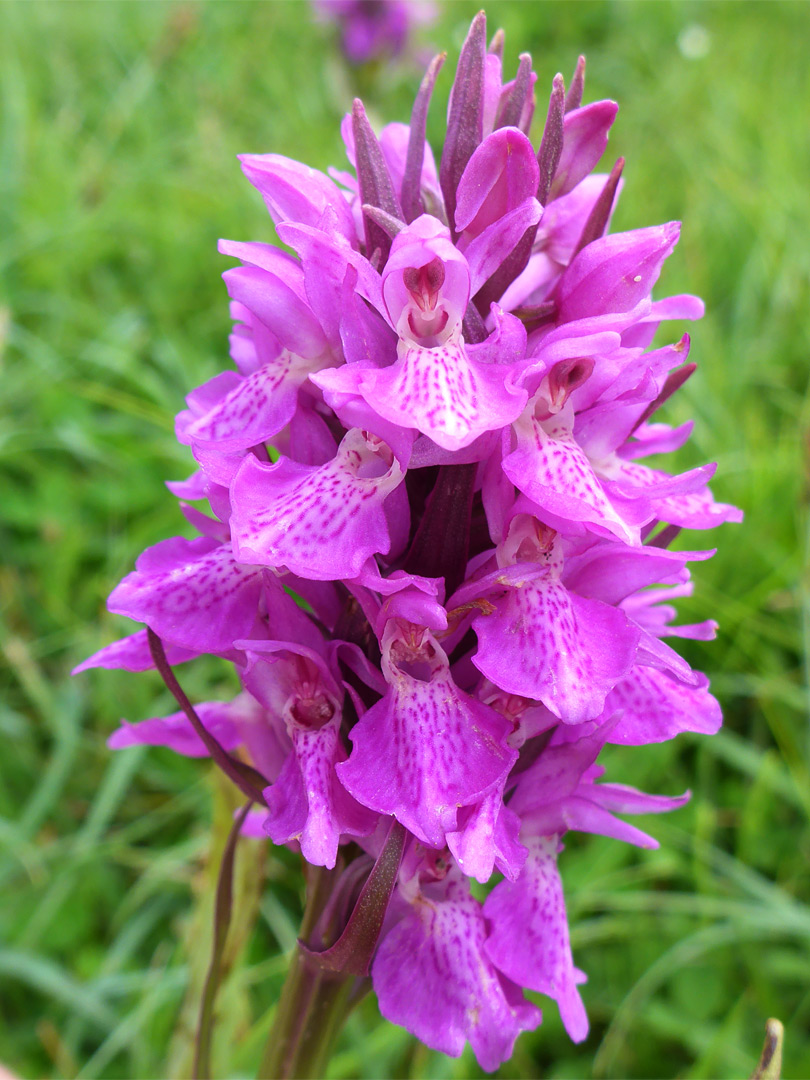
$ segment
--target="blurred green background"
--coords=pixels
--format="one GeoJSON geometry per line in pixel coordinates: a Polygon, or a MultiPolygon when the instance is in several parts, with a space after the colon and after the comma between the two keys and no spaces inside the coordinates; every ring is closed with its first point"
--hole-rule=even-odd
{"type": "MultiPolygon", "coordinates": [[[[312,25],[305,2],[273,3],[6,3],[0,6],[0,349],[2,356],[0,463],[2,650],[0,729],[0,1062],[24,1077],[158,1077],[188,1074],[191,1030],[208,952],[213,865],[231,798],[207,767],[158,749],[108,753],[104,740],[123,714],[133,720],[171,710],[157,677],[113,672],[67,675],[80,658],[129,629],[105,611],[105,596],[145,546],[185,528],[163,480],[187,476],[192,459],[172,438],[173,417],[187,392],[227,364],[228,311],[216,238],[273,239],[270,220],[234,160],[238,151],[278,151],[316,165],[343,164],[337,123],[358,90],[377,120],[406,120],[419,73],[405,62],[354,73],[342,65],[330,30],[312,25]]],[[[786,1024],[785,1077],[810,1077],[810,787],[800,574],[804,555],[810,276],[808,5],[801,3],[504,3],[489,4],[490,27],[507,30],[507,70],[529,49],[539,73],[540,115],[555,71],[570,75],[579,52],[588,54],[587,100],[610,96],[622,105],[607,155],[628,158],[615,230],[682,218],[684,238],[665,270],[658,296],[689,290],[706,298],[708,317],[691,330],[698,373],[667,410],[667,420],[697,419],[695,435],[676,465],[718,460],[717,496],[745,508],[745,524],[718,529],[716,559],[696,567],[696,596],[681,607],[688,619],[718,618],[722,632],[714,644],[684,643],[690,660],[709,673],[727,716],[722,734],[643,749],[613,748],[608,761],[613,777],[670,795],[692,787],[690,807],[644,824],[663,842],[659,852],[637,852],[608,839],[570,837],[562,861],[576,962],[590,974],[584,994],[593,1027],[586,1044],[571,1046],[549,1001],[541,1030],[521,1038],[503,1077],[741,1077],[751,1073],[771,1014],[786,1024]]],[[[296,859],[246,841],[239,855],[238,906],[215,1055],[218,1075],[250,1075],[255,1068],[302,907],[296,859]]],[[[400,1029],[381,1023],[371,996],[352,1017],[331,1067],[333,1077],[469,1077],[482,1075],[469,1053],[456,1062],[418,1046],[400,1029]]],[[[420,42],[449,47],[453,63],[475,4],[448,3],[420,42]]],[[[183,669],[191,697],[227,696],[233,688],[224,664],[183,669]]],[[[430,124],[435,146],[451,76],[442,77],[430,124]]]]}

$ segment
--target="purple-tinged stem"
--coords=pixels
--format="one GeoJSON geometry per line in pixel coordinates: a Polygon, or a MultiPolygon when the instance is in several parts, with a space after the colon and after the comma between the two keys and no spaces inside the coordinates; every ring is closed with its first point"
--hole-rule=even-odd
{"type": "Polygon", "coordinates": [[[270,783],[257,770],[229,755],[211,733],[204,727],[190,701],[180,686],[172,669],[167,660],[161,639],[151,628],[147,628],[147,637],[151,654],[156,667],[166,685],[188,718],[197,734],[216,763],[251,802],[264,805],[262,790],[270,783]]]}
{"type": "Polygon", "coordinates": [[[208,1080],[211,1076],[211,1053],[214,1007],[222,976],[222,961],[232,913],[233,875],[236,846],[240,832],[252,803],[248,802],[234,820],[230,830],[220,865],[215,898],[213,943],[211,961],[206,977],[202,995],[195,1047],[193,1074],[195,1080],[208,1080]]]}
{"type": "MultiPolygon", "coordinates": [[[[334,1040],[351,1006],[349,996],[357,980],[350,974],[323,971],[298,944],[293,954],[278,1004],[275,1018],[258,1075],[259,1080],[302,1080],[323,1077],[334,1040]]],[[[343,870],[340,859],[334,871],[320,867],[307,867],[307,899],[301,929],[301,941],[310,936],[343,870]]]]}
{"type": "Polygon", "coordinates": [[[452,595],[464,579],[469,551],[471,514],[477,463],[441,466],[436,483],[427,501],[424,514],[405,559],[404,568],[407,572],[432,577],[445,577],[446,595],[452,595]]]}

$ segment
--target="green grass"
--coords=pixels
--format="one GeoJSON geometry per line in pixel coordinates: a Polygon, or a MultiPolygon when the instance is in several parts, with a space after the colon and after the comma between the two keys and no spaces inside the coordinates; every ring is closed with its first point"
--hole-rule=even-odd
{"type": "MultiPolygon", "coordinates": [[[[104,741],[122,714],[135,720],[169,708],[156,677],[100,671],[71,680],[69,668],[126,628],[105,612],[104,597],[144,546],[183,529],[163,479],[187,476],[191,460],[172,438],[172,419],[185,393],[225,365],[228,316],[216,238],[272,239],[264,206],[237,170],[236,152],[279,151],[321,167],[342,161],[337,122],[358,88],[377,118],[405,120],[417,76],[406,67],[348,74],[302,3],[24,4],[0,5],[0,290],[3,407],[0,423],[2,653],[0,740],[0,1061],[24,1077],[153,1077],[188,1074],[189,1037],[206,960],[214,849],[220,850],[229,799],[204,766],[157,750],[109,754],[104,741]]],[[[799,3],[498,3],[489,5],[490,22],[506,26],[509,63],[528,48],[545,87],[559,67],[568,76],[580,51],[588,53],[588,99],[611,95],[622,105],[608,152],[628,158],[617,229],[678,218],[685,230],[658,292],[694,291],[706,298],[708,317],[690,330],[699,371],[668,410],[670,419],[697,418],[695,437],[677,464],[719,461],[716,494],[745,508],[746,522],[718,530],[716,559],[696,567],[697,588],[683,615],[721,621],[719,641],[687,644],[689,658],[710,674],[727,716],[720,736],[609,754],[614,776],[654,791],[695,791],[690,807],[648,826],[663,842],[659,852],[638,853],[609,840],[571,836],[562,862],[577,962],[590,976],[585,992],[593,1032],[582,1046],[570,1045],[549,1002],[541,1030],[521,1039],[503,1077],[740,1077],[751,1073],[770,1014],[786,1023],[785,1077],[810,1076],[810,781],[804,658],[807,600],[798,583],[804,561],[810,284],[807,6],[799,3]],[[685,58],[677,39],[693,23],[708,31],[711,50],[701,59],[685,58]]],[[[246,843],[240,852],[239,909],[214,1059],[219,1076],[254,1070],[301,909],[296,859],[246,843]]],[[[332,1065],[332,1077],[466,1077],[482,1075],[469,1054],[454,1062],[416,1045],[402,1030],[380,1023],[371,997],[352,1017],[332,1065]]],[[[215,663],[183,674],[192,697],[230,693],[232,677],[215,663]]],[[[431,39],[456,51],[473,4],[447,4],[431,39]]],[[[430,129],[437,138],[450,76],[443,79],[430,129]]]]}

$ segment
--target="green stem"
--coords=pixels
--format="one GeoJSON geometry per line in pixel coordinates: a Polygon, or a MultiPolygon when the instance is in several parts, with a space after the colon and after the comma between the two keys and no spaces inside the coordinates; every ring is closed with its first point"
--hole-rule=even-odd
{"type": "MultiPolygon", "coordinates": [[[[349,1001],[351,990],[359,980],[347,973],[326,971],[297,945],[281,993],[276,1015],[258,1074],[258,1080],[306,1080],[324,1076],[334,1040],[354,1001],[349,1001]]],[[[307,867],[307,899],[299,939],[305,943],[311,938],[343,867],[341,860],[332,872],[321,867],[307,867]]]]}
{"type": "Polygon", "coordinates": [[[324,971],[297,947],[282,992],[276,1017],[258,1075],[261,1080],[315,1080],[324,1076],[334,1041],[350,1009],[349,996],[356,978],[348,974],[324,971]]]}

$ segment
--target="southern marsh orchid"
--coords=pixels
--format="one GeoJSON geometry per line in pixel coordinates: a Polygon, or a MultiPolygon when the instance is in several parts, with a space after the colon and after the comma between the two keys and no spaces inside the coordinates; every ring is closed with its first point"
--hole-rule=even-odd
{"type": "Polygon", "coordinates": [[[168,539],[145,552],[110,597],[110,609],[148,628],[105,648],[81,667],[159,668],[183,711],[124,725],[109,740],[113,749],[146,742],[213,759],[243,791],[251,809],[236,824],[301,853],[309,871],[306,928],[262,1075],[313,1075],[345,1013],[371,980],[384,1016],[440,1051],[458,1056],[467,1042],[487,1071],[507,1060],[519,1035],[542,1021],[525,989],[552,999],[572,1040],[588,1036],[586,976],[574,965],[563,893],[563,836],[575,829],[649,848],[657,842],[620,815],[675,810],[689,795],[652,796],[601,778],[603,746],[634,747],[720,727],[720,711],[706,684],[665,640],[713,637],[714,622],[679,627],[673,602],[690,591],[689,564],[712,553],[670,547],[680,530],[740,520],[739,510],[713,501],[710,464],[672,475],[641,460],[682,446],[692,429],[659,421],[658,410],[692,373],[688,339],[650,348],[660,323],[702,315],[697,297],[651,298],[680,233],[678,223],[610,234],[622,165],[595,175],[618,107],[609,100],[583,105],[584,59],[568,87],[556,76],[539,126],[533,128],[536,77],[525,53],[512,80],[503,81],[501,33],[488,48],[484,13],[475,18],[461,51],[438,168],[425,138],[427,111],[444,56],[432,61],[409,121],[374,130],[358,100],[342,125],[349,167],[326,174],[276,154],[242,156],[242,171],[263,197],[287,251],[261,243],[221,241],[220,251],[240,264],[223,273],[234,323],[229,368],[189,394],[176,431],[198,464],[191,479],[170,485],[197,537],[168,539]],[[172,668],[203,653],[233,664],[243,691],[231,702],[191,705],[172,668]]]}

